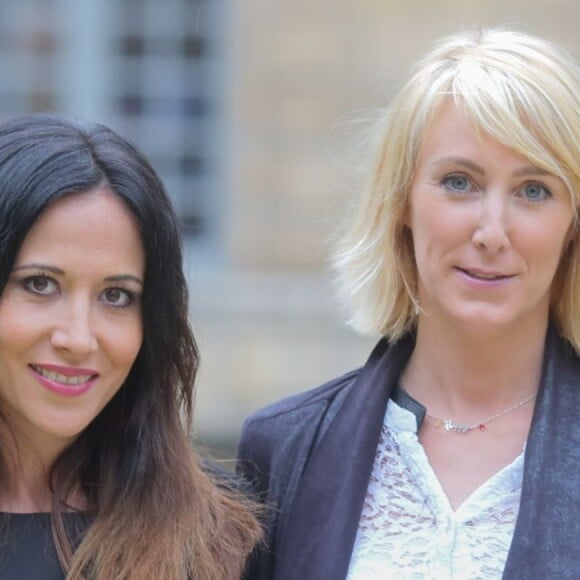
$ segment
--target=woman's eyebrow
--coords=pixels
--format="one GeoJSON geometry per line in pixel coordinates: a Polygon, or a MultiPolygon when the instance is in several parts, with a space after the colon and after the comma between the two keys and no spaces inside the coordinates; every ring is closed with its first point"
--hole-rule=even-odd
{"type": "Polygon", "coordinates": [[[516,177],[529,176],[553,176],[553,174],[545,170],[538,167],[532,166],[528,166],[517,170],[512,174],[516,177]]]}
{"type": "MultiPolygon", "coordinates": [[[[13,271],[17,271],[29,269],[47,271],[59,275],[64,276],[65,272],[61,269],[57,267],[40,263],[29,263],[20,265],[13,268],[13,271]]],[[[117,282],[132,281],[142,286],[144,285],[143,281],[137,276],[130,274],[120,274],[106,277],[103,281],[110,282],[117,282]]]]}
{"type": "Polygon", "coordinates": [[[437,167],[441,165],[451,164],[463,166],[471,170],[481,174],[485,174],[484,168],[472,161],[466,158],[458,157],[447,157],[436,160],[433,164],[433,166],[437,167]]]}
{"type": "Polygon", "coordinates": [[[122,274],[110,276],[105,278],[104,281],[109,282],[117,282],[132,281],[142,286],[144,285],[143,281],[138,277],[134,275],[130,274],[122,274]]]}
{"type": "Polygon", "coordinates": [[[27,269],[31,269],[47,271],[51,272],[58,275],[65,275],[65,272],[59,268],[50,265],[39,263],[30,263],[28,264],[24,264],[14,267],[12,271],[17,271],[27,269]]]}
{"type": "MultiPolygon", "coordinates": [[[[481,166],[467,158],[457,157],[447,157],[436,160],[433,165],[436,167],[441,165],[450,164],[460,165],[481,174],[485,174],[485,169],[481,166]]],[[[535,176],[554,176],[550,172],[536,166],[530,165],[516,170],[512,174],[513,177],[535,176]]]]}

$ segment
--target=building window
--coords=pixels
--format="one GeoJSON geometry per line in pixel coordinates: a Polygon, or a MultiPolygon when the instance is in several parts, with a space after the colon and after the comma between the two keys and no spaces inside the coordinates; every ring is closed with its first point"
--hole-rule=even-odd
{"type": "Polygon", "coordinates": [[[214,160],[219,110],[216,104],[215,81],[220,64],[217,47],[221,0],[52,0],[3,0],[0,4],[0,70],[5,72],[0,89],[0,118],[35,111],[56,111],[105,123],[127,136],[145,152],[164,181],[187,233],[198,237],[211,235],[215,211],[216,192],[221,190],[214,160]]]}
{"type": "Polygon", "coordinates": [[[117,0],[119,15],[113,46],[117,47],[116,84],[113,105],[126,131],[146,153],[160,172],[177,207],[187,234],[201,236],[207,233],[207,209],[213,181],[208,173],[213,165],[210,159],[212,148],[207,146],[215,136],[213,132],[216,108],[212,107],[208,79],[212,72],[211,46],[217,30],[210,4],[220,0],[117,0]]]}
{"type": "Polygon", "coordinates": [[[0,116],[4,118],[28,111],[38,112],[55,110],[59,104],[58,86],[55,81],[60,47],[60,38],[57,27],[58,19],[53,10],[55,3],[49,0],[47,2],[33,1],[24,3],[14,0],[3,2],[0,8],[0,68],[3,72],[3,82],[0,88],[0,116]]]}

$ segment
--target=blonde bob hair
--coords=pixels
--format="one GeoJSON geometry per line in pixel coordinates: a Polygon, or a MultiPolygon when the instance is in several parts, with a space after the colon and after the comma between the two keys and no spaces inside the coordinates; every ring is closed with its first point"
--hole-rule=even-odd
{"type": "Polygon", "coordinates": [[[548,42],[522,33],[503,30],[485,30],[461,34],[444,39],[417,65],[408,81],[396,95],[380,119],[378,151],[367,188],[355,212],[355,219],[341,236],[334,261],[338,275],[339,289],[351,307],[351,325],[361,332],[385,335],[394,341],[415,326],[419,309],[416,297],[417,275],[410,231],[403,223],[408,207],[408,197],[426,131],[443,104],[452,100],[474,126],[521,155],[534,165],[560,178],[567,186],[576,215],[572,240],[564,253],[552,286],[551,313],[560,333],[580,352],[580,247],[579,236],[580,178],[580,78],[578,66],[571,56],[548,42]]]}

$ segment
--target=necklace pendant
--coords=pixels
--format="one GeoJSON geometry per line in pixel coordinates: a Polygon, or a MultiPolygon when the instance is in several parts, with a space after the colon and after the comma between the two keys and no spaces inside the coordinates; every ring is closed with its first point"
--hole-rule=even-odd
{"type": "Polygon", "coordinates": [[[511,406],[501,412],[495,414],[481,422],[470,424],[456,423],[450,418],[440,418],[427,414],[425,415],[432,420],[436,428],[442,428],[448,432],[453,432],[461,434],[465,434],[477,429],[481,432],[485,432],[488,424],[522,407],[536,398],[536,394],[534,393],[511,406]]]}
{"type": "Polygon", "coordinates": [[[448,418],[449,419],[443,419],[443,425],[446,431],[448,432],[452,431],[458,433],[466,433],[472,430],[475,427],[473,426],[453,422],[453,420],[448,418]]]}

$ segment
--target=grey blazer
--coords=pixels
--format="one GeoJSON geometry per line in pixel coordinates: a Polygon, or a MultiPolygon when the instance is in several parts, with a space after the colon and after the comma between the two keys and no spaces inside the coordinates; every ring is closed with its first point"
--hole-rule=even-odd
{"type": "MultiPolygon", "coordinates": [[[[253,554],[246,576],[247,580],[342,580],[346,576],[387,403],[414,346],[413,338],[408,336],[392,345],[381,339],[363,368],[345,375],[314,390],[284,400],[254,414],[245,423],[239,449],[239,470],[252,481],[261,497],[271,508],[266,526],[268,547],[253,554]]],[[[541,383],[525,454],[525,464],[520,510],[503,578],[513,580],[580,579],[580,359],[568,344],[551,327],[547,334],[541,383]]]]}

